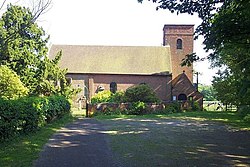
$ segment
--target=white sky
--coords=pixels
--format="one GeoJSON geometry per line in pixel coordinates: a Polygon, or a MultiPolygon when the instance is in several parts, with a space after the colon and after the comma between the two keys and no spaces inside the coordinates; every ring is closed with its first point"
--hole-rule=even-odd
{"type": "MultiPolygon", "coordinates": [[[[192,16],[185,14],[179,15],[173,14],[165,10],[155,11],[156,5],[146,0],[141,4],[137,2],[137,0],[63,0],[52,0],[52,8],[40,18],[38,24],[42,26],[46,32],[50,35],[50,44],[69,44],[92,45],[116,45],[139,46],[161,46],[162,42],[163,31],[162,31],[164,24],[195,24],[195,27],[199,25],[200,21],[196,16],[192,16]]],[[[209,62],[203,62],[201,63],[196,63],[194,69],[202,74],[199,76],[199,82],[205,84],[210,84],[215,70],[209,70],[209,62]]],[[[195,42],[194,51],[201,55],[206,55],[202,48],[202,39],[195,42]]],[[[26,0],[27,2],[32,0],[26,0]]]]}

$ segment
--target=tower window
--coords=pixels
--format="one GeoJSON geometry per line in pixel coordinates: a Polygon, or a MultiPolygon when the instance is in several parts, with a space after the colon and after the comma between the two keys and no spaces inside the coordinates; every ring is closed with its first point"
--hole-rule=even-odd
{"type": "Polygon", "coordinates": [[[176,42],[177,49],[182,49],[182,40],[181,39],[177,39],[177,44],[176,42]]]}

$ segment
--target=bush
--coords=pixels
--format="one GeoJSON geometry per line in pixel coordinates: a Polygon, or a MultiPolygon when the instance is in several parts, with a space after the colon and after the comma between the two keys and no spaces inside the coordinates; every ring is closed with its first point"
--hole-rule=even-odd
{"type": "Polygon", "coordinates": [[[158,98],[153,90],[148,85],[144,84],[142,85],[136,85],[131,87],[126,90],[125,95],[125,101],[128,102],[137,102],[152,103],[156,103],[160,102],[159,98],[158,98]]]}
{"type": "Polygon", "coordinates": [[[125,97],[124,99],[125,92],[123,91],[119,91],[113,94],[112,95],[110,101],[111,102],[117,103],[121,103],[125,102],[125,97]]]}
{"type": "Polygon", "coordinates": [[[166,107],[167,110],[172,111],[172,113],[175,113],[182,112],[181,108],[181,104],[177,102],[173,102],[173,103],[168,104],[166,107]]]}
{"type": "Polygon", "coordinates": [[[125,101],[124,98],[124,93],[125,92],[121,91],[115,93],[111,93],[113,92],[107,90],[99,92],[91,98],[91,103],[94,104],[107,102],[120,103],[124,102],[125,101]]]}
{"type": "Polygon", "coordinates": [[[47,123],[57,118],[61,117],[65,114],[70,112],[70,103],[65,97],[61,96],[52,96],[50,97],[25,97],[15,100],[8,100],[0,99],[0,140],[4,140],[11,137],[21,133],[25,133],[29,132],[34,131],[43,126],[47,123]]]}
{"type": "Polygon", "coordinates": [[[238,112],[239,116],[243,118],[249,114],[250,114],[250,106],[246,105],[242,106],[240,106],[238,110],[238,112]]]}
{"type": "Polygon", "coordinates": [[[249,122],[250,124],[250,114],[248,114],[242,119],[246,122],[249,122]]]}
{"type": "Polygon", "coordinates": [[[146,110],[146,104],[143,102],[137,101],[139,102],[133,102],[131,107],[130,108],[128,112],[128,114],[137,115],[141,115],[146,113],[145,108],[146,110]]]}
{"type": "Polygon", "coordinates": [[[201,111],[201,108],[198,102],[194,101],[196,102],[193,102],[192,111],[201,111]]]}
{"type": "Polygon", "coordinates": [[[106,102],[110,102],[112,94],[111,91],[105,90],[100,92],[99,92],[91,98],[91,103],[93,104],[106,102]]]}
{"type": "Polygon", "coordinates": [[[20,80],[19,76],[13,71],[6,66],[0,66],[0,82],[1,80],[0,87],[0,98],[7,99],[16,99],[20,97],[26,96],[28,94],[28,90],[23,84],[20,80]]]}

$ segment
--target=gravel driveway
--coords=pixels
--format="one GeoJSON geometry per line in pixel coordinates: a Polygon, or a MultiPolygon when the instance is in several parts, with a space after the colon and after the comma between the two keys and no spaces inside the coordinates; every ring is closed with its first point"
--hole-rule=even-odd
{"type": "Polygon", "coordinates": [[[125,166],[178,166],[182,167],[188,166],[192,167],[197,166],[250,166],[250,131],[239,131],[223,124],[210,122],[185,120],[169,119],[115,119],[113,120],[103,120],[101,121],[105,126],[111,140],[110,141],[112,148],[117,157],[119,157],[125,166]]]}
{"type": "Polygon", "coordinates": [[[39,159],[34,162],[34,166],[40,167],[44,166],[48,167],[57,166],[88,167],[132,166],[143,167],[147,166],[151,167],[156,166],[192,167],[197,166],[201,167],[208,166],[250,166],[250,131],[238,131],[223,124],[208,122],[186,120],[170,119],[117,119],[109,120],[80,119],[63,128],[54,135],[46,145],[40,155],[39,159]]]}

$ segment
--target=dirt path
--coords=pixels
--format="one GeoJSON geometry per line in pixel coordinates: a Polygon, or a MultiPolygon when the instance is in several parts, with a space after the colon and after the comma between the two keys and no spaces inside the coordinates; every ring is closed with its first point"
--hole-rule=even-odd
{"type": "Polygon", "coordinates": [[[38,160],[34,162],[34,166],[39,167],[67,166],[78,167],[92,167],[132,166],[140,167],[147,166],[178,166],[182,167],[207,166],[250,166],[250,131],[239,131],[229,128],[223,124],[216,123],[185,120],[157,119],[123,119],[105,120],[97,121],[93,119],[80,119],[72,124],[65,127],[52,137],[49,142],[45,147],[38,160]]]}

